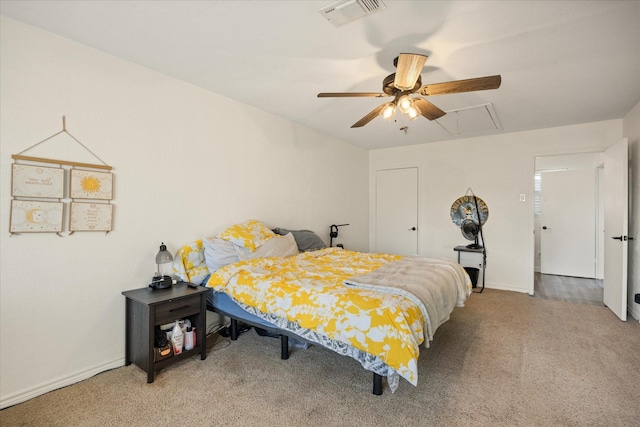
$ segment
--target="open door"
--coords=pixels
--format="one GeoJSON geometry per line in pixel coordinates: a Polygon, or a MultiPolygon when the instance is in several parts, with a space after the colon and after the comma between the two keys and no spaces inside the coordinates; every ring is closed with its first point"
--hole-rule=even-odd
{"type": "Polygon", "coordinates": [[[626,138],[605,150],[604,187],[605,198],[604,217],[604,294],[603,298],[604,304],[616,314],[622,321],[626,321],[627,314],[628,228],[628,142],[626,138]]]}

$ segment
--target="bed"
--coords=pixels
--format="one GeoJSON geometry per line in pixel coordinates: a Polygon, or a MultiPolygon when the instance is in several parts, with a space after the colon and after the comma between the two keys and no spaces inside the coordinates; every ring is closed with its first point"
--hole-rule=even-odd
{"type": "Polygon", "coordinates": [[[180,279],[212,288],[208,304],[215,311],[231,319],[231,340],[237,338],[238,321],[260,328],[281,338],[281,358],[288,358],[288,338],[321,346],[357,360],[365,370],[373,371],[373,394],[382,394],[382,380],[385,376],[389,387],[394,393],[401,377],[415,386],[418,382],[417,363],[421,345],[428,348],[438,327],[448,320],[453,308],[462,306],[471,293],[471,280],[460,265],[450,260],[357,252],[338,248],[327,248],[315,234],[307,230],[271,230],[262,223],[253,220],[230,227],[216,236],[201,239],[184,246],[176,253],[173,270],[180,279]]]}

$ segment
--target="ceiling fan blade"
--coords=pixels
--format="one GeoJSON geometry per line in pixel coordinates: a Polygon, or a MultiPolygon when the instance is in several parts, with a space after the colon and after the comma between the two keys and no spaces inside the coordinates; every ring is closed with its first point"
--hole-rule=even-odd
{"type": "Polygon", "coordinates": [[[395,74],[394,85],[397,89],[404,91],[411,90],[416,84],[417,80],[421,73],[427,59],[426,55],[402,53],[398,56],[397,65],[396,63],[397,70],[395,74]]]}
{"type": "Polygon", "coordinates": [[[491,76],[470,79],[447,82],[426,85],[421,87],[418,91],[418,93],[424,96],[446,94],[495,89],[499,88],[501,83],[501,75],[495,75],[491,76]]]}
{"type": "Polygon", "coordinates": [[[357,122],[350,127],[352,128],[356,128],[361,127],[365,125],[378,116],[382,110],[384,108],[385,104],[383,104],[377,107],[366,115],[357,122]]]}
{"type": "Polygon", "coordinates": [[[422,98],[415,98],[414,101],[415,105],[420,109],[421,115],[430,120],[434,120],[439,118],[445,115],[446,113],[438,107],[430,102],[422,98]]]}
{"type": "Polygon", "coordinates": [[[384,93],[379,93],[359,92],[349,92],[345,93],[320,93],[316,96],[320,98],[329,97],[385,97],[390,96],[384,93]]]}

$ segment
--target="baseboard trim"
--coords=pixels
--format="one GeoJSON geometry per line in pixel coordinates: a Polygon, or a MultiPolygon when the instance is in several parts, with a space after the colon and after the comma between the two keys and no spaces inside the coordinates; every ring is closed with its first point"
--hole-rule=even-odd
{"type": "Polygon", "coordinates": [[[628,312],[629,315],[634,319],[640,323],[640,312],[636,311],[634,306],[633,305],[629,305],[627,308],[628,312]]]}
{"type": "MultiPolygon", "coordinates": [[[[511,291],[521,293],[527,293],[528,295],[528,289],[518,288],[509,286],[490,284],[485,284],[485,288],[489,289],[493,289],[507,291],[511,291]]],[[[481,284],[479,284],[478,288],[475,289],[481,288],[481,284]]]]}
{"type": "Polygon", "coordinates": [[[68,386],[89,378],[100,373],[113,369],[124,366],[124,358],[122,357],[112,361],[92,367],[88,369],[77,372],[69,376],[62,377],[49,382],[44,383],[32,388],[0,398],[0,409],[4,409],[11,406],[18,404],[60,388],[68,386]]]}

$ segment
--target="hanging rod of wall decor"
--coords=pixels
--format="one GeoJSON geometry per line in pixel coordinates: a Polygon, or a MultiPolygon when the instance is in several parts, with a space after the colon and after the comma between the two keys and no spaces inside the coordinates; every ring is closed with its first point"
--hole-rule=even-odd
{"type": "Polygon", "coordinates": [[[20,155],[11,155],[14,160],[32,161],[36,162],[49,163],[74,166],[91,168],[107,170],[112,170],[112,166],[95,164],[86,163],[70,161],[60,160],[55,160],[51,159],[28,156],[20,155]]]}

